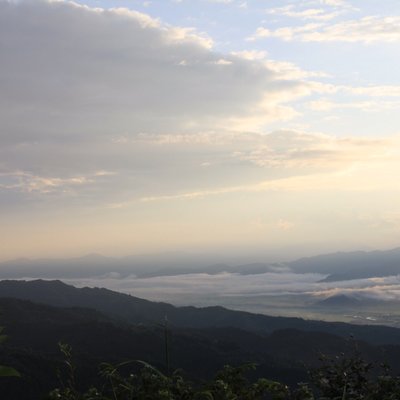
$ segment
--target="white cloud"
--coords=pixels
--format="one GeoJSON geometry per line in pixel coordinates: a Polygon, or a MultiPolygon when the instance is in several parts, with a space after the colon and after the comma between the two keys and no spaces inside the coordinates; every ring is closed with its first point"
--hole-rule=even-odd
{"type": "Polygon", "coordinates": [[[283,27],[273,30],[262,27],[257,28],[256,32],[248,40],[254,40],[262,38],[278,38],[287,41],[297,40],[307,42],[338,42],[361,43],[367,44],[374,43],[394,43],[400,41],[400,16],[381,17],[379,16],[367,16],[359,19],[348,20],[332,24],[307,24],[303,26],[294,26],[283,27]]]}
{"type": "Polygon", "coordinates": [[[368,86],[360,87],[342,86],[338,86],[338,90],[350,93],[354,95],[362,95],[374,97],[400,97],[400,86],[394,85],[372,85],[368,86]]]}
{"type": "Polygon", "coordinates": [[[293,222],[281,219],[276,224],[278,228],[284,231],[287,231],[292,229],[296,226],[295,225],[293,222]]]}
{"type": "Polygon", "coordinates": [[[195,189],[172,191],[128,199],[122,202],[111,203],[109,207],[116,208],[130,207],[142,203],[201,200],[210,197],[229,195],[237,193],[287,192],[330,191],[366,191],[394,189],[392,182],[393,177],[381,178],[382,170],[389,168],[397,168],[398,151],[399,139],[395,137],[390,139],[369,139],[337,137],[320,134],[310,134],[293,131],[279,131],[266,135],[250,135],[243,136],[236,134],[225,135],[205,134],[198,136],[164,137],[142,136],[142,140],[148,140],[156,145],[158,140],[173,150],[177,146],[184,149],[196,144],[198,153],[200,148],[204,149],[209,158],[213,160],[210,167],[215,174],[226,163],[232,163],[232,159],[240,162],[243,167],[250,166],[265,169],[271,174],[270,179],[256,182],[195,189]],[[279,174],[280,178],[274,177],[274,171],[279,174]],[[219,157],[214,157],[216,151],[219,157]]]}
{"type": "Polygon", "coordinates": [[[4,190],[10,190],[29,193],[42,193],[42,194],[59,192],[66,193],[70,192],[73,187],[93,184],[98,178],[115,175],[111,172],[105,171],[98,171],[92,174],[86,176],[80,175],[82,176],[63,177],[63,178],[51,176],[40,176],[24,171],[0,172],[0,179],[8,183],[0,183],[0,188],[4,190]]]}
{"type": "MultiPolygon", "coordinates": [[[[179,150],[172,157],[156,144],[190,142],[187,146],[206,140],[214,143],[222,139],[215,132],[248,132],[255,129],[264,130],[269,123],[294,117],[299,114],[289,103],[314,91],[307,79],[311,76],[295,66],[266,60],[264,52],[247,52],[240,54],[221,54],[212,50],[212,39],[191,28],[173,27],[142,13],[125,9],[95,9],[70,2],[28,1],[18,2],[0,1],[0,29],[2,61],[0,71],[3,78],[0,83],[0,117],[3,123],[0,138],[0,166],[3,171],[24,171],[26,181],[35,181],[39,192],[73,183],[70,179],[87,176],[87,184],[74,184],[82,190],[93,187],[86,195],[100,201],[99,185],[104,184],[105,196],[123,195],[127,187],[133,187],[143,196],[162,179],[172,188],[178,188],[170,169],[179,168],[187,170],[185,182],[205,160],[214,164],[214,156],[209,157],[207,149],[193,162],[179,150]],[[99,170],[116,171],[105,183],[90,175],[99,170]],[[153,173],[147,182],[131,184],[131,180],[145,170],[153,173]],[[143,139],[143,134],[155,138],[153,143],[143,139]]],[[[1,177],[1,190],[22,191],[9,182],[10,178],[1,177]]],[[[24,182],[25,187],[35,187],[33,183],[24,182]]],[[[194,154],[191,146],[186,154],[194,154]]]]}
{"type": "Polygon", "coordinates": [[[237,52],[232,52],[232,55],[236,56],[241,57],[248,60],[262,60],[266,58],[267,56],[267,52],[263,50],[247,50],[243,51],[237,52]]]}
{"type": "Polygon", "coordinates": [[[282,7],[276,8],[266,10],[267,14],[275,15],[279,15],[287,17],[296,18],[307,20],[307,19],[312,20],[327,21],[335,18],[341,14],[341,11],[328,12],[324,9],[320,8],[311,8],[299,10],[296,10],[294,5],[290,5],[282,7]]]}
{"type": "Polygon", "coordinates": [[[310,23],[302,26],[290,27],[282,27],[275,30],[271,30],[263,27],[259,27],[254,34],[247,39],[250,41],[252,41],[263,38],[278,38],[287,41],[298,39],[303,37],[311,32],[316,32],[320,28],[325,25],[321,23],[310,23]]]}
{"type": "MultiPolygon", "coordinates": [[[[320,71],[308,71],[300,68],[293,63],[285,61],[280,61],[269,59],[263,61],[268,68],[289,80],[302,80],[310,78],[325,78],[330,75],[320,71]]],[[[317,93],[332,92],[337,90],[333,85],[325,84],[320,82],[312,81],[308,81],[307,84],[308,89],[317,93]]]]}
{"type": "MultiPolygon", "coordinates": [[[[398,88],[387,86],[342,87],[318,82],[325,75],[318,71],[305,71],[292,63],[269,59],[266,52],[252,49],[234,54],[224,54],[214,50],[212,38],[192,28],[172,26],[144,14],[124,9],[94,9],[66,1],[29,0],[14,2],[0,0],[0,51],[2,55],[0,89],[0,197],[2,221],[21,217],[23,209],[28,218],[16,225],[2,223],[1,237],[4,243],[13,243],[15,253],[20,252],[20,242],[24,239],[24,249],[45,249],[51,236],[45,233],[35,241],[27,233],[22,240],[19,230],[29,222],[30,229],[38,231],[46,219],[49,233],[56,224],[51,215],[56,213],[65,226],[58,225],[64,243],[57,246],[82,249],[96,243],[96,250],[110,246],[127,249],[135,242],[135,251],[141,246],[180,246],[207,239],[210,243],[219,238],[209,236],[209,225],[221,218],[221,237],[228,241],[235,230],[228,227],[228,208],[222,207],[220,216],[213,205],[202,207],[204,199],[240,201],[233,193],[255,193],[249,196],[255,205],[250,212],[260,207],[259,193],[275,191],[283,198],[292,198],[291,192],[321,191],[390,189],[394,193],[399,157],[384,168],[390,140],[362,141],[303,132],[273,131],[286,126],[300,126],[304,119],[294,119],[307,109],[304,96],[336,94],[354,96],[369,96],[380,102],[379,93],[385,93],[387,103],[397,100],[398,88]],[[84,225],[88,228],[78,235],[70,233],[84,225]],[[124,210],[112,210],[105,207],[110,204],[124,210]],[[184,215],[179,206],[183,204],[188,207],[184,215]],[[78,223],[71,228],[74,217],[78,223]],[[387,170],[393,171],[390,180],[387,170]]],[[[275,200],[283,206],[268,223],[278,231],[277,219],[294,222],[295,228],[277,233],[283,236],[298,233],[297,220],[284,209],[285,201],[275,200]]],[[[296,35],[325,30],[326,24],[312,24],[300,28],[296,35]]],[[[244,209],[231,217],[248,221],[258,218],[244,209]]],[[[237,233],[245,222],[237,221],[237,233]]],[[[264,35],[274,35],[274,29],[264,35]]],[[[257,237],[249,236],[249,243],[257,237]]],[[[313,97],[314,101],[327,100],[313,97]]]]}
{"type": "Polygon", "coordinates": [[[283,273],[277,272],[269,272],[264,274],[250,275],[243,275],[227,273],[212,275],[203,273],[149,278],[124,277],[123,279],[115,279],[105,278],[75,281],[73,282],[81,285],[108,287],[120,291],[134,294],[138,296],[151,297],[172,294],[182,295],[187,294],[227,296],[238,295],[274,295],[300,292],[310,290],[318,280],[324,279],[324,275],[318,274],[297,274],[283,270],[283,273]]]}
{"type": "MultiPolygon", "coordinates": [[[[36,137],[41,135],[53,138],[64,133],[70,137],[94,131],[104,134],[111,130],[122,130],[135,126],[138,131],[187,130],[200,123],[212,125],[238,115],[245,118],[250,109],[257,108],[259,100],[268,90],[271,84],[279,85],[279,77],[260,63],[252,62],[234,57],[226,58],[209,50],[211,44],[209,39],[199,35],[191,28],[171,27],[140,13],[123,9],[107,10],[95,10],[69,3],[48,3],[41,1],[16,4],[1,2],[1,36],[8,39],[9,46],[3,49],[4,58],[7,62],[2,63],[3,80],[1,101],[3,126],[8,127],[10,140],[22,135],[34,140],[31,134],[27,134],[25,126],[39,131],[36,137]],[[45,32],[45,37],[31,35],[26,31],[45,32]],[[219,68],[222,63],[232,66],[229,71],[219,68]],[[181,69],[183,59],[187,68],[181,69]],[[11,48],[18,49],[18,53],[12,52],[11,48]],[[24,123],[20,119],[20,115],[24,115],[24,123]]],[[[265,118],[265,122],[281,117],[272,113],[265,118]]]]}
{"type": "Polygon", "coordinates": [[[383,110],[394,110],[399,109],[400,105],[400,101],[376,101],[366,100],[362,101],[340,102],[331,101],[326,99],[320,99],[308,103],[311,109],[317,111],[331,111],[337,109],[355,109],[360,110],[366,112],[379,112],[383,110]]]}
{"type": "Polygon", "coordinates": [[[344,0],[319,0],[320,3],[325,5],[337,7],[344,6],[348,5],[347,4],[344,0]]]}
{"type": "MultiPolygon", "coordinates": [[[[375,85],[361,86],[337,85],[318,82],[309,82],[313,87],[314,91],[318,93],[324,93],[333,94],[342,93],[350,95],[358,96],[371,97],[400,97],[400,86],[396,85],[375,85]]],[[[319,75],[316,73],[310,72],[308,76],[324,76],[323,74],[319,75]]],[[[303,74],[307,74],[307,72],[302,70],[303,74]]],[[[280,70],[284,71],[283,65],[280,70]]],[[[274,65],[271,65],[272,70],[274,65]]]]}
{"type": "Polygon", "coordinates": [[[109,131],[122,131],[135,126],[137,131],[188,130],[198,126],[222,124],[234,116],[254,121],[254,110],[259,108],[258,117],[266,122],[282,118],[279,110],[275,115],[272,107],[267,116],[259,101],[270,94],[272,85],[275,93],[291,91],[291,86],[296,88],[301,82],[284,82],[277,71],[271,71],[263,63],[234,56],[225,57],[210,50],[211,40],[190,28],[172,27],[141,13],[124,9],[96,10],[66,2],[39,2],[1,3],[1,37],[6,38],[9,45],[3,49],[4,61],[1,67],[4,78],[1,89],[2,121],[9,133],[7,140],[35,140],[40,137],[89,135],[93,130],[104,135],[109,131]],[[230,65],[230,70],[220,69],[221,65],[230,65]],[[36,136],[26,133],[28,127],[36,136]],[[9,49],[18,49],[17,53],[9,49]],[[19,118],[24,115],[24,122],[19,118]]]}
{"type": "Polygon", "coordinates": [[[318,169],[332,168],[334,166],[342,168],[359,161],[363,161],[372,160],[381,157],[385,157],[387,150],[392,146],[392,141],[385,139],[365,139],[343,138],[320,134],[311,134],[293,131],[280,131],[263,137],[264,140],[260,141],[259,145],[249,151],[244,150],[236,152],[235,157],[254,163],[259,166],[264,167],[296,168],[311,167],[318,169]]]}
{"type": "Polygon", "coordinates": [[[220,59],[215,62],[215,64],[220,65],[231,65],[232,63],[233,62],[222,58],[220,59]]]}
{"type": "MultiPolygon", "coordinates": [[[[205,273],[188,274],[169,276],[145,278],[138,278],[131,276],[121,278],[110,274],[102,277],[76,280],[66,280],[80,287],[86,286],[93,287],[106,287],[116,291],[128,293],[136,296],[159,300],[168,300],[180,303],[184,302],[185,296],[191,295],[197,304],[204,303],[206,298],[213,299],[217,304],[226,303],[228,298],[238,296],[242,297],[250,311],[253,305],[245,300],[255,296],[267,296],[264,300],[268,305],[268,297],[279,296],[309,296],[308,305],[311,297],[315,302],[331,296],[343,294],[365,298],[369,298],[381,300],[400,300],[400,275],[378,278],[372,278],[335,282],[319,282],[327,275],[317,274],[296,274],[281,267],[281,271],[251,275],[242,275],[228,272],[210,275],[205,273]]],[[[280,307],[284,308],[282,302],[280,307]]]]}

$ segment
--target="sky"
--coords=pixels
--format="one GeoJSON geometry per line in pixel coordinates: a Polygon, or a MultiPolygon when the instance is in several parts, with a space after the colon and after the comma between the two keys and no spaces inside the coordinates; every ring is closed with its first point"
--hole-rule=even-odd
{"type": "Polygon", "coordinates": [[[400,219],[400,4],[398,0],[373,1],[315,0],[170,0],[148,1],[124,0],[59,1],[41,0],[0,0],[0,261],[20,257],[64,257],[95,253],[114,256],[175,251],[244,254],[260,258],[287,259],[337,250],[382,249],[400,246],[400,219]]]}

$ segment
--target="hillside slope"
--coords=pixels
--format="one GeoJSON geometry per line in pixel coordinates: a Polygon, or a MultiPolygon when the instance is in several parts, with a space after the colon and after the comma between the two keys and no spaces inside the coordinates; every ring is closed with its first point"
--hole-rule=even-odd
{"type": "Polygon", "coordinates": [[[219,306],[202,308],[190,307],[175,307],[169,304],[149,301],[125,294],[115,292],[107,289],[91,288],[83,288],[79,289],[58,281],[51,281],[35,280],[33,281],[0,281],[0,298],[8,297],[28,300],[39,303],[60,307],[81,307],[94,309],[109,317],[131,324],[141,324],[149,326],[163,324],[166,316],[171,327],[195,328],[233,327],[254,332],[269,333],[282,329],[296,329],[306,331],[312,331],[325,332],[347,338],[351,335],[357,339],[363,340],[373,344],[400,344],[400,329],[381,326],[363,326],[340,323],[304,320],[300,318],[274,317],[246,312],[229,310],[219,306]]]}
{"type": "MultiPolygon", "coordinates": [[[[96,311],[87,309],[54,307],[23,300],[4,298],[0,300],[1,324],[5,326],[9,339],[0,351],[2,363],[16,367],[22,374],[22,379],[15,381],[0,381],[0,391],[8,400],[21,399],[37,399],[53,387],[58,386],[57,370],[63,370],[62,359],[57,347],[60,341],[72,345],[74,358],[77,365],[78,383],[83,389],[90,383],[95,383],[98,375],[97,366],[102,362],[116,363],[127,360],[145,360],[165,372],[165,331],[163,327],[155,326],[132,326],[123,322],[119,322],[96,311]]],[[[351,355],[355,344],[350,340],[324,332],[310,332],[291,329],[278,330],[270,334],[257,333],[229,327],[196,329],[168,327],[168,344],[172,369],[181,368],[194,380],[208,379],[225,364],[237,365],[249,362],[258,363],[257,374],[292,384],[307,379],[307,368],[317,366],[320,353],[335,355],[343,352],[351,355]]],[[[362,342],[357,342],[358,349],[366,359],[390,363],[396,372],[400,372],[400,346],[375,346],[362,342]]]]}

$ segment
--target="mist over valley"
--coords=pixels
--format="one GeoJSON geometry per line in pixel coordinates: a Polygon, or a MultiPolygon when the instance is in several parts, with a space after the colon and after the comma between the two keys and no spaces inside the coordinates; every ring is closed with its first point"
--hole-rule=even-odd
{"type": "Polygon", "coordinates": [[[382,324],[399,327],[400,315],[400,249],[384,251],[337,253],[306,258],[289,262],[259,263],[236,265],[224,263],[210,264],[211,256],[203,255],[203,259],[197,255],[178,253],[114,258],[92,255],[71,259],[15,260],[0,264],[0,279],[58,279],[79,287],[102,287],[154,301],[164,301],[180,306],[222,306],[232,309],[279,316],[294,316],[310,319],[334,320],[362,324],[382,324]]]}

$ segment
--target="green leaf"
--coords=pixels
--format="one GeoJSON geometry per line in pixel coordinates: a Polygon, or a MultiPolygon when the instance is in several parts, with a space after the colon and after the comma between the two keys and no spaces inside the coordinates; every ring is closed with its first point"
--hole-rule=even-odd
{"type": "Polygon", "coordinates": [[[2,343],[7,339],[7,335],[0,335],[0,343],[2,343]]]}
{"type": "Polygon", "coordinates": [[[0,377],[20,377],[20,375],[18,371],[11,367],[3,366],[0,365],[0,377]]]}

